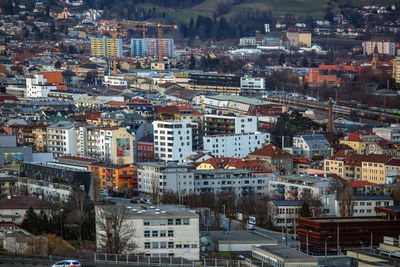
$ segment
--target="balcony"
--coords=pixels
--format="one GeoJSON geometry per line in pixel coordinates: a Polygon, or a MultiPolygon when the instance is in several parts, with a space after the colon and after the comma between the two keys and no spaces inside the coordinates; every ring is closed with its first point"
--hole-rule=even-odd
{"type": "Polygon", "coordinates": [[[284,188],[277,188],[274,190],[280,193],[284,193],[285,192],[284,188]]]}
{"type": "Polygon", "coordinates": [[[288,193],[294,195],[298,195],[298,191],[288,191],[288,193]]]}

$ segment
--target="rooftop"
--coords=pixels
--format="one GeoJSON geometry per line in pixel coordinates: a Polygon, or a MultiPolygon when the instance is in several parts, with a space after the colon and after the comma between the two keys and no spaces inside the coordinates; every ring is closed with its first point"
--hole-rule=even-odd
{"type": "Polygon", "coordinates": [[[250,98],[242,96],[228,95],[216,95],[214,96],[207,96],[207,98],[216,99],[216,100],[225,101],[230,101],[239,102],[251,105],[258,105],[275,104],[276,106],[276,103],[260,100],[259,100],[255,98],[250,98]]]}
{"type": "Polygon", "coordinates": [[[189,218],[187,217],[196,218],[199,216],[192,210],[186,209],[184,207],[176,205],[162,205],[140,204],[130,204],[127,206],[122,206],[125,204],[119,204],[115,205],[100,205],[96,207],[104,210],[108,212],[120,213],[125,211],[128,217],[142,217],[143,219],[148,218],[160,217],[161,218],[169,218],[179,216],[182,218],[189,218]]]}
{"type": "Polygon", "coordinates": [[[28,209],[31,207],[34,209],[50,209],[50,208],[47,203],[43,200],[33,196],[22,196],[18,197],[12,197],[9,199],[4,199],[0,200],[0,209],[28,209]]]}
{"type": "Polygon", "coordinates": [[[211,231],[209,232],[210,238],[218,240],[219,243],[248,243],[250,242],[256,244],[263,243],[267,243],[277,244],[276,240],[263,235],[257,234],[256,232],[252,231],[211,231]]]}
{"type": "Polygon", "coordinates": [[[259,247],[253,247],[253,251],[255,250],[261,252],[265,252],[269,254],[272,254],[284,259],[285,261],[288,260],[299,260],[299,259],[304,263],[305,260],[312,262],[318,262],[318,259],[315,258],[305,253],[299,251],[295,249],[286,247],[284,246],[263,246],[259,247]]]}

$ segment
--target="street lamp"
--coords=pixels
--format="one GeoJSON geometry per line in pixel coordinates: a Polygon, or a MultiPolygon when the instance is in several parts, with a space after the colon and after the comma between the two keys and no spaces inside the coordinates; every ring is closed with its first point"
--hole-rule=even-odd
{"type": "Polygon", "coordinates": [[[325,258],[327,258],[327,239],[331,238],[333,236],[329,236],[325,238],[325,258]]]}

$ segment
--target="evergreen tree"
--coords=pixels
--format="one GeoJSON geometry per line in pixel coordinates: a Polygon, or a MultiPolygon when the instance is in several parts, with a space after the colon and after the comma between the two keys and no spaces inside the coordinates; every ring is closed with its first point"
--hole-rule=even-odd
{"type": "Polygon", "coordinates": [[[196,60],[194,56],[192,54],[189,61],[189,69],[194,69],[196,65],[196,60]]]}
{"type": "Polygon", "coordinates": [[[303,204],[299,210],[299,217],[310,217],[310,211],[308,203],[305,200],[303,204]]]}
{"type": "Polygon", "coordinates": [[[22,228],[36,235],[39,231],[38,230],[38,219],[37,215],[34,211],[32,207],[30,207],[27,212],[23,221],[21,225],[22,228]]]}

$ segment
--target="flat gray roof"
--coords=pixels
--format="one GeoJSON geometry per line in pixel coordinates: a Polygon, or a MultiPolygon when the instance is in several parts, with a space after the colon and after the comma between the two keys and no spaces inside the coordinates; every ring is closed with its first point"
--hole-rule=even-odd
{"type": "Polygon", "coordinates": [[[221,242],[234,243],[256,243],[254,244],[261,243],[269,243],[276,244],[277,242],[275,239],[269,238],[265,236],[258,234],[253,231],[210,231],[209,234],[210,238],[215,239],[221,242]]]}
{"type": "Polygon", "coordinates": [[[114,205],[102,205],[96,206],[109,212],[126,212],[126,215],[130,217],[155,218],[168,218],[180,216],[183,218],[186,217],[198,217],[198,215],[192,210],[187,209],[181,206],[175,205],[162,205],[140,204],[135,204],[127,203],[126,205],[121,203],[114,205]]]}
{"type": "Polygon", "coordinates": [[[264,251],[269,254],[275,255],[286,260],[311,260],[318,261],[315,258],[307,254],[302,252],[295,249],[282,246],[262,246],[254,248],[261,251],[264,251]]]}

